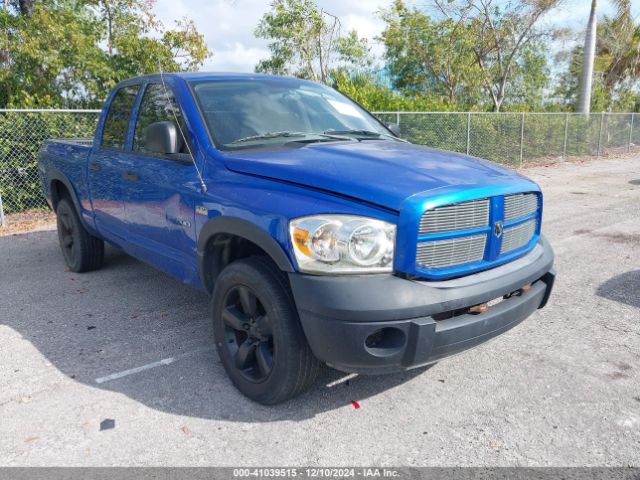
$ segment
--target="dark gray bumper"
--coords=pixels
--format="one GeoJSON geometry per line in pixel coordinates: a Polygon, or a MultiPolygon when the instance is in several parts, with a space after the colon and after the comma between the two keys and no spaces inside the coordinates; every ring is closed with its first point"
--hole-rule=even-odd
{"type": "Polygon", "coordinates": [[[352,276],[315,276],[291,273],[289,277],[304,331],[314,353],[319,359],[339,370],[362,373],[379,373],[403,370],[433,362],[477,345],[508,330],[545,305],[552,289],[555,273],[552,268],[554,255],[549,243],[543,237],[534,250],[521,259],[491,270],[461,278],[442,282],[413,281],[390,275],[352,276]],[[433,320],[441,314],[462,309],[508,295],[518,292],[480,314],[463,313],[444,320],[433,320]],[[381,329],[385,329],[377,341],[367,343],[367,337],[381,329]],[[530,283],[532,288],[525,293],[518,290],[530,283]]]}

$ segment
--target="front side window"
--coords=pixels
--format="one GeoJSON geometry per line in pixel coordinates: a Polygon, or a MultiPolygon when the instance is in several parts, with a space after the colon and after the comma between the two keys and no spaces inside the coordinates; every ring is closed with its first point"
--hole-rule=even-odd
{"type": "Polygon", "coordinates": [[[131,112],[139,89],[139,85],[133,85],[120,88],[115,94],[112,100],[108,110],[103,129],[102,140],[102,146],[117,149],[124,149],[131,112]]]}
{"type": "MultiPolygon", "coordinates": [[[[170,89],[161,84],[149,84],[143,96],[135,128],[133,150],[150,154],[156,154],[147,148],[146,143],[146,129],[155,122],[170,121],[175,124],[177,118],[179,128],[178,133],[180,136],[180,129],[186,136],[186,129],[183,117],[174,95],[170,89]]],[[[182,141],[182,150],[178,153],[189,153],[186,145],[182,141]]]]}
{"type": "Polygon", "coordinates": [[[233,80],[205,80],[192,83],[193,89],[210,132],[216,143],[224,149],[263,146],[275,146],[294,141],[305,142],[357,139],[361,141],[395,137],[368,112],[346,97],[335,90],[322,85],[296,79],[285,79],[254,78],[233,80]]]}

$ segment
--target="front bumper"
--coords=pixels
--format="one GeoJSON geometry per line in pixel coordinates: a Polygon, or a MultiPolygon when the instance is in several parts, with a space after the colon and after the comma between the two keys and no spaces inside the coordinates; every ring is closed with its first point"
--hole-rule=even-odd
{"type": "Polygon", "coordinates": [[[475,346],[508,330],[545,305],[552,289],[555,276],[553,268],[554,252],[542,236],[535,248],[524,257],[497,268],[452,280],[437,282],[409,280],[392,275],[344,276],[315,276],[290,273],[289,278],[304,331],[312,350],[318,359],[339,370],[360,373],[383,373],[404,370],[431,363],[475,346]],[[465,313],[466,308],[506,296],[503,300],[482,313],[465,313]],[[519,290],[528,284],[532,287],[526,292],[519,290]],[[444,316],[452,316],[446,319],[436,320],[444,316]]]}

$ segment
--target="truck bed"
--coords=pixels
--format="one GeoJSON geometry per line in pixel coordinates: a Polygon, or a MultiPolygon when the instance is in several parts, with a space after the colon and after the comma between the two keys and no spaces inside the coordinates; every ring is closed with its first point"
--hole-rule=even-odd
{"type": "Polygon", "coordinates": [[[84,138],[69,138],[49,139],[48,142],[56,143],[61,144],[67,144],[69,145],[91,147],[93,144],[94,139],[91,137],[84,138]]]}
{"type": "Polygon", "coordinates": [[[49,188],[51,179],[59,172],[70,181],[76,191],[76,194],[81,203],[89,198],[86,171],[88,159],[93,143],[93,138],[65,138],[63,139],[56,139],[46,140],[42,146],[40,151],[39,162],[40,173],[44,179],[43,183],[46,197],[50,198],[49,188]]]}

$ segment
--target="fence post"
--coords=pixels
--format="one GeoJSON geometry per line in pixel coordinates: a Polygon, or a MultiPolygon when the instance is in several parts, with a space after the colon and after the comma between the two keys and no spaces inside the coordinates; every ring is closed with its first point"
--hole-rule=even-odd
{"type": "Polygon", "coordinates": [[[598,139],[597,154],[597,158],[601,157],[600,156],[601,150],[602,136],[604,124],[605,114],[604,110],[601,114],[601,121],[599,135],[598,139]]]}
{"type": "Polygon", "coordinates": [[[5,219],[3,207],[2,198],[1,192],[0,194],[0,227],[4,227],[5,225],[5,219]]]}
{"type": "Polygon", "coordinates": [[[632,151],[631,150],[632,138],[633,130],[633,126],[635,114],[635,112],[632,112],[631,117],[630,129],[628,145],[628,152],[632,151]]]}
{"type": "Polygon", "coordinates": [[[524,138],[524,134],[525,116],[525,112],[522,112],[521,116],[521,120],[520,151],[520,165],[522,166],[523,162],[523,158],[524,138]]]}
{"type": "Polygon", "coordinates": [[[400,125],[400,113],[398,110],[396,113],[396,123],[399,127],[400,125]]]}
{"type": "Polygon", "coordinates": [[[466,150],[466,154],[469,155],[470,151],[470,126],[471,116],[471,112],[468,112],[467,117],[467,135],[466,150]]]}
{"type": "Polygon", "coordinates": [[[568,131],[569,113],[567,112],[565,116],[565,120],[564,139],[563,152],[562,159],[565,160],[566,158],[567,143],[568,137],[568,131]]]}

